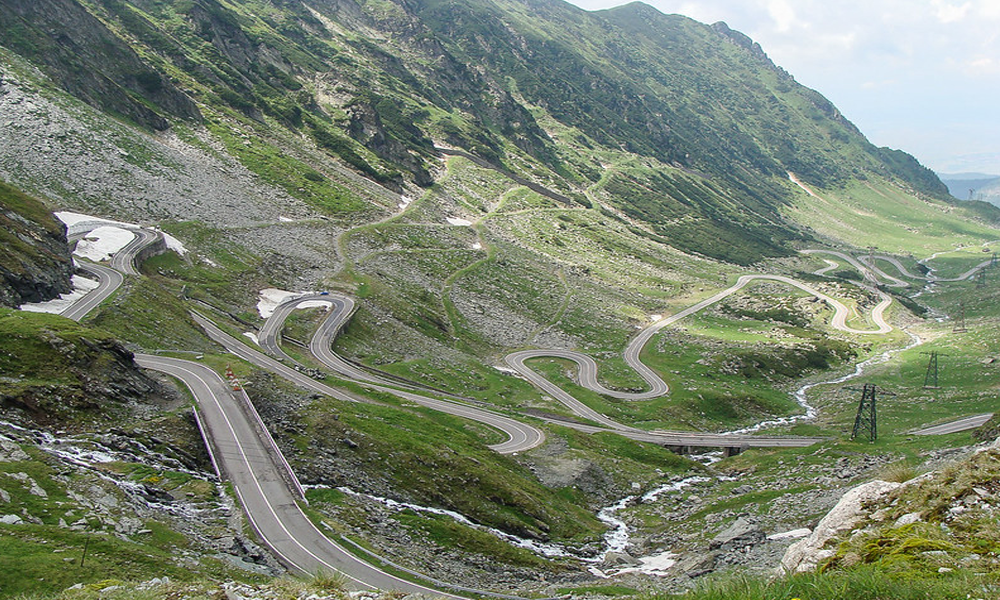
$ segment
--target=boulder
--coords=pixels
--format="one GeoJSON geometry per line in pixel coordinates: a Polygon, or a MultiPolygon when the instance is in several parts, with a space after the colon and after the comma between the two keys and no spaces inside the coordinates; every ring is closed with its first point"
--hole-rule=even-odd
{"type": "Polygon", "coordinates": [[[741,516],[727,528],[718,534],[710,543],[710,549],[732,550],[744,548],[748,546],[754,546],[766,540],[766,533],[745,516],[741,516]]]}
{"type": "Polygon", "coordinates": [[[913,512],[904,515],[900,517],[895,521],[893,526],[897,528],[901,527],[922,521],[921,513],[917,512],[913,512]]]}
{"type": "Polygon", "coordinates": [[[29,460],[29,455],[23,451],[18,444],[6,437],[0,435],[0,463],[7,462],[16,462],[29,460]]]}
{"type": "Polygon", "coordinates": [[[676,563],[673,567],[674,572],[683,574],[691,578],[695,578],[709,573],[715,570],[717,559],[721,553],[717,551],[704,554],[694,554],[686,556],[676,563]]]}
{"type": "Polygon", "coordinates": [[[782,559],[780,570],[791,573],[812,571],[824,560],[833,556],[834,551],[825,549],[826,543],[843,533],[853,529],[868,515],[865,505],[882,497],[898,487],[902,484],[877,480],[856,487],[848,491],[837,504],[820,522],[811,535],[791,545],[782,559]]]}
{"type": "Polygon", "coordinates": [[[615,567],[624,567],[637,566],[641,564],[637,559],[625,553],[615,552],[608,552],[605,557],[602,563],[602,567],[606,568],[615,567]]]}

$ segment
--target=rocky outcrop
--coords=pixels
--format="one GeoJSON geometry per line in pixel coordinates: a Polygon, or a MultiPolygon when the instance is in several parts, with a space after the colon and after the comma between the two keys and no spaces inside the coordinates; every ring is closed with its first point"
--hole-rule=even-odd
{"type": "Polygon", "coordinates": [[[139,369],[133,359],[133,354],[114,338],[98,330],[93,330],[51,315],[22,312],[11,312],[0,317],[0,361],[0,370],[5,375],[0,381],[0,406],[4,419],[31,425],[35,424],[72,429],[85,424],[117,419],[151,405],[151,401],[159,396],[159,386],[139,369]]]}
{"type": "Polygon", "coordinates": [[[812,571],[823,561],[833,556],[834,550],[825,548],[828,542],[851,530],[867,517],[869,513],[867,505],[881,498],[902,484],[877,480],[856,487],[847,492],[838,503],[820,522],[811,535],[795,543],[789,547],[782,560],[781,567],[783,571],[791,573],[812,571]]]}
{"type": "MultiPolygon", "coordinates": [[[[412,173],[416,184],[423,187],[429,187],[433,182],[433,178],[424,166],[421,160],[408,151],[405,146],[387,131],[380,114],[372,104],[364,102],[355,102],[349,109],[350,119],[349,132],[352,138],[358,141],[384,159],[401,166],[412,173]]],[[[407,132],[414,136],[422,136],[419,130],[411,125],[412,132],[407,132]]],[[[401,182],[393,182],[398,188],[401,182]]]]}
{"type": "Polygon", "coordinates": [[[71,279],[73,271],[73,264],[66,237],[65,227],[50,214],[42,204],[0,181],[0,244],[5,250],[0,256],[0,306],[16,307],[24,303],[45,301],[72,290],[71,279]]]}

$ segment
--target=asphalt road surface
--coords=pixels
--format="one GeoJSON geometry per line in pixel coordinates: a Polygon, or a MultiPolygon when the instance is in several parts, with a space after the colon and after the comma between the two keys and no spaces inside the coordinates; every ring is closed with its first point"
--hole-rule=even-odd
{"type": "Polygon", "coordinates": [[[967,417],[953,421],[917,430],[912,433],[915,435],[941,435],[960,432],[980,427],[988,421],[993,415],[993,413],[984,414],[967,417]]]}
{"type": "Polygon", "coordinates": [[[78,267],[98,277],[99,285],[63,310],[60,314],[75,321],[79,321],[117,290],[124,281],[122,274],[115,270],[98,264],[79,260],[78,267]]]}
{"type": "Polygon", "coordinates": [[[142,367],[159,371],[180,379],[194,394],[200,407],[201,420],[212,439],[215,459],[226,477],[232,484],[253,528],[264,542],[292,569],[305,575],[336,571],[344,574],[355,588],[390,590],[439,597],[459,597],[413,583],[387,573],[357,558],[324,535],[303,512],[280,473],[284,467],[275,460],[226,382],[215,371],[204,365],[186,360],[139,354],[135,361],[142,367]]]}
{"type": "Polygon", "coordinates": [[[110,267],[116,270],[123,274],[133,276],[139,275],[137,268],[137,256],[142,249],[160,239],[161,233],[145,229],[134,229],[130,228],[127,230],[133,233],[137,236],[111,258],[110,267]]]}

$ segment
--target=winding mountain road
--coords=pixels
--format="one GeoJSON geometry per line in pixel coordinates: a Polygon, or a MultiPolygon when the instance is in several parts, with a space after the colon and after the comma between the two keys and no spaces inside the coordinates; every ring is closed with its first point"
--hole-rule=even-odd
{"type": "MultiPolygon", "coordinates": [[[[281,474],[285,470],[293,477],[284,461],[278,461],[269,445],[256,430],[228,384],[212,369],[202,364],[174,358],[137,354],[134,359],[139,366],[165,373],[182,381],[191,391],[198,403],[213,459],[231,482],[250,523],[261,538],[289,568],[306,575],[328,572],[339,572],[349,580],[352,587],[360,589],[382,589],[432,597],[465,598],[414,583],[392,575],[358,558],[331,540],[310,521],[297,502],[297,498],[281,474]]],[[[75,302],[63,312],[63,316],[79,320],[116,290],[123,281],[122,274],[114,269],[91,263],[82,263],[81,267],[99,277],[99,286],[75,302]]],[[[259,353],[251,351],[245,357],[252,362],[262,361],[282,375],[310,389],[347,401],[358,401],[328,386],[319,383],[259,353]]],[[[136,257],[143,248],[158,238],[154,235],[139,237],[115,255],[117,266],[134,270],[136,257]]],[[[212,337],[239,355],[239,343],[202,317],[194,316],[212,337]]],[[[490,593],[442,583],[446,587],[481,595],[490,593]]],[[[526,433],[507,443],[522,444],[531,437],[526,433]]]]}
{"type": "MultiPolygon", "coordinates": [[[[839,251],[820,249],[802,250],[805,254],[827,254],[843,260],[864,274],[866,278],[874,283],[880,283],[876,275],[884,280],[889,287],[908,287],[910,283],[886,273],[871,261],[867,255],[863,255],[856,258],[839,251]]],[[[889,263],[904,277],[927,282],[955,282],[968,280],[981,270],[989,267],[993,264],[992,258],[984,261],[958,276],[953,278],[939,278],[932,274],[924,275],[914,274],[907,269],[898,258],[888,255],[877,254],[872,257],[876,262],[880,260],[889,263]]],[[[825,268],[820,271],[829,270],[825,268]]]]}
{"type": "MultiPolygon", "coordinates": [[[[139,253],[146,247],[160,239],[160,233],[142,229],[129,229],[137,236],[112,257],[110,267],[83,260],[76,262],[79,268],[97,277],[99,285],[59,313],[63,316],[78,321],[115,292],[124,282],[123,274],[137,276],[136,261],[139,253]]],[[[84,235],[76,232],[72,237],[74,242],[84,235]]],[[[101,223],[94,223],[95,228],[101,223]]]]}
{"type": "MultiPolygon", "coordinates": [[[[553,417],[544,419],[552,423],[590,433],[611,432],[636,440],[670,446],[739,448],[748,447],[805,447],[821,442],[823,438],[801,437],[754,436],[658,430],[645,431],[619,423],[599,413],[525,366],[525,377],[544,391],[556,398],[578,415],[603,427],[599,427],[553,417]]],[[[461,409],[468,418],[489,424],[505,432],[511,439],[505,444],[513,452],[522,451],[514,444],[519,436],[526,438],[525,443],[539,445],[545,436],[540,430],[520,422],[474,407],[375,385],[368,385],[373,389],[384,391],[445,412],[461,409]],[[498,417],[506,420],[503,424],[487,421],[498,417]]],[[[659,330],[699,310],[740,289],[757,278],[768,278],[772,276],[749,276],[744,280],[718,295],[657,323],[636,337],[626,350],[627,357],[636,363],[653,383],[653,390],[667,392],[667,384],[639,360],[639,353],[644,345],[659,330]]],[[[327,356],[332,356],[341,361],[330,349],[339,331],[349,314],[351,303],[332,303],[332,310],[318,328],[310,342],[310,349],[319,362],[337,371],[337,364],[328,362],[327,356]]],[[[526,351],[508,356],[509,364],[524,364],[517,362],[542,355],[568,358],[582,365],[588,381],[595,385],[597,365],[590,357],[569,351],[526,351]]],[[[319,296],[311,295],[291,299],[279,305],[269,319],[260,333],[273,340],[288,314],[303,302],[338,297],[330,295],[319,296]]],[[[647,392],[630,396],[655,397],[659,395],[647,392]]],[[[504,451],[505,445],[493,446],[498,452],[504,451]]],[[[630,397],[626,393],[616,392],[621,397],[630,397]]]]}
{"type": "MultiPolygon", "coordinates": [[[[553,397],[579,416],[619,431],[639,431],[634,428],[621,424],[596,412],[528,366],[525,361],[536,358],[551,357],[573,361],[579,366],[578,381],[581,386],[603,395],[625,400],[642,400],[664,396],[669,389],[665,381],[651,369],[641,362],[640,353],[649,341],[663,329],[734,294],[755,281],[774,281],[792,286],[819,298],[831,306],[835,310],[830,326],[839,330],[855,334],[883,334],[892,331],[892,327],[885,321],[884,312],[892,303],[892,298],[880,291],[880,302],[871,310],[871,318],[878,329],[872,330],[860,330],[847,326],[846,322],[851,311],[842,302],[805,284],[785,276],[771,275],[743,275],[732,286],[679,312],[658,321],[645,329],[630,341],[623,354],[624,361],[638,373],[650,387],[649,391],[638,393],[622,392],[608,389],[597,381],[597,363],[589,356],[571,350],[526,350],[509,354],[504,358],[507,364],[534,385],[553,397]]],[[[681,432],[668,432],[672,435],[681,432]]]]}
{"type": "Polygon", "coordinates": [[[62,310],[59,314],[75,321],[80,321],[92,310],[109,297],[123,284],[124,278],[120,272],[105,266],[81,260],[77,263],[79,268],[97,277],[99,285],[62,310]]]}
{"type": "MultiPolygon", "coordinates": [[[[447,400],[433,398],[376,384],[367,383],[366,387],[393,395],[431,409],[479,422],[494,428],[507,435],[508,439],[501,443],[488,446],[500,454],[511,454],[525,451],[540,445],[545,439],[544,433],[536,427],[487,410],[447,400]]],[[[227,334],[201,315],[194,314],[195,321],[205,330],[209,337],[237,356],[257,366],[270,371],[304,388],[342,400],[355,402],[367,400],[352,397],[341,391],[326,385],[246,345],[241,341],[227,334]]],[[[321,326],[315,337],[326,339],[325,335],[336,335],[336,328],[321,326]]],[[[342,319],[340,315],[332,310],[327,322],[342,319]]],[[[275,312],[279,318],[288,311],[275,312]]],[[[274,327],[281,328],[276,318],[274,327]]],[[[341,308],[348,305],[340,303],[341,308]]]]}
{"type": "Polygon", "coordinates": [[[875,259],[886,261],[892,265],[904,276],[913,279],[921,280],[929,282],[955,282],[967,280],[974,276],[977,272],[983,269],[988,268],[993,264],[992,259],[986,260],[975,266],[959,276],[952,278],[942,278],[935,276],[931,273],[927,275],[917,275],[909,272],[907,268],[896,258],[890,256],[876,255],[875,259]]]}
{"type": "Polygon", "coordinates": [[[288,299],[280,303],[274,310],[271,316],[267,318],[258,333],[258,340],[261,347],[267,353],[291,363],[296,362],[280,348],[281,331],[288,316],[303,303],[327,302],[331,307],[329,317],[323,321],[311,340],[309,346],[310,352],[335,372],[354,380],[375,383],[388,383],[350,363],[332,351],[332,347],[325,340],[333,341],[353,313],[355,304],[351,298],[334,294],[309,294],[288,299]]]}
{"type": "Polygon", "coordinates": [[[161,240],[162,236],[159,232],[146,229],[139,229],[129,228],[128,230],[137,236],[120,250],[113,255],[110,264],[111,268],[118,271],[124,275],[135,276],[139,275],[137,262],[139,254],[143,249],[161,240]]]}
{"type": "MultiPolygon", "coordinates": [[[[821,249],[808,249],[800,251],[801,253],[814,255],[823,254],[832,256],[841,260],[849,264],[861,273],[867,281],[874,285],[879,285],[878,277],[880,276],[888,283],[884,283],[889,287],[908,287],[909,283],[885,273],[875,265],[868,265],[867,256],[856,258],[840,251],[821,249]]],[[[831,269],[831,266],[816,272],[816,274],[822,274],[831,269]]],[[[875,258],[885,258],[880,255],[875,258]]]]}

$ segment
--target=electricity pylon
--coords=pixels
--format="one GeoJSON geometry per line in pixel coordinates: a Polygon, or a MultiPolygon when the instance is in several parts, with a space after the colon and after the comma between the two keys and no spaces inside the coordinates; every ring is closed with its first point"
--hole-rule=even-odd
{"type": "Polygon", "coordinates": [[[953,333],[963,333],[968,331],[965,318],[966,314],[965,307],[964,303],[960,303],[959,315],[955,321],[953,328],[953,333]]]}
{"type": "Polygon", "coordinates": [[[875,442],[877,438],[877,411],[876,407],[877,393],[877,386],[874,384],[865,384],[862,390],[862,397],[860,401],[851,437],[852,441],[859,436],[867,433],[870,442],[875,442]]]}
{"type": "Polygon", "coordinates": [[[939,387],[938,382],[939,384],[939,356],[947,356],[936,351],[932,351],[928,352],[923,352],[924,355],[929,355],[929,359],[923,387],[926,389],[935,389],[939,387]]]}

